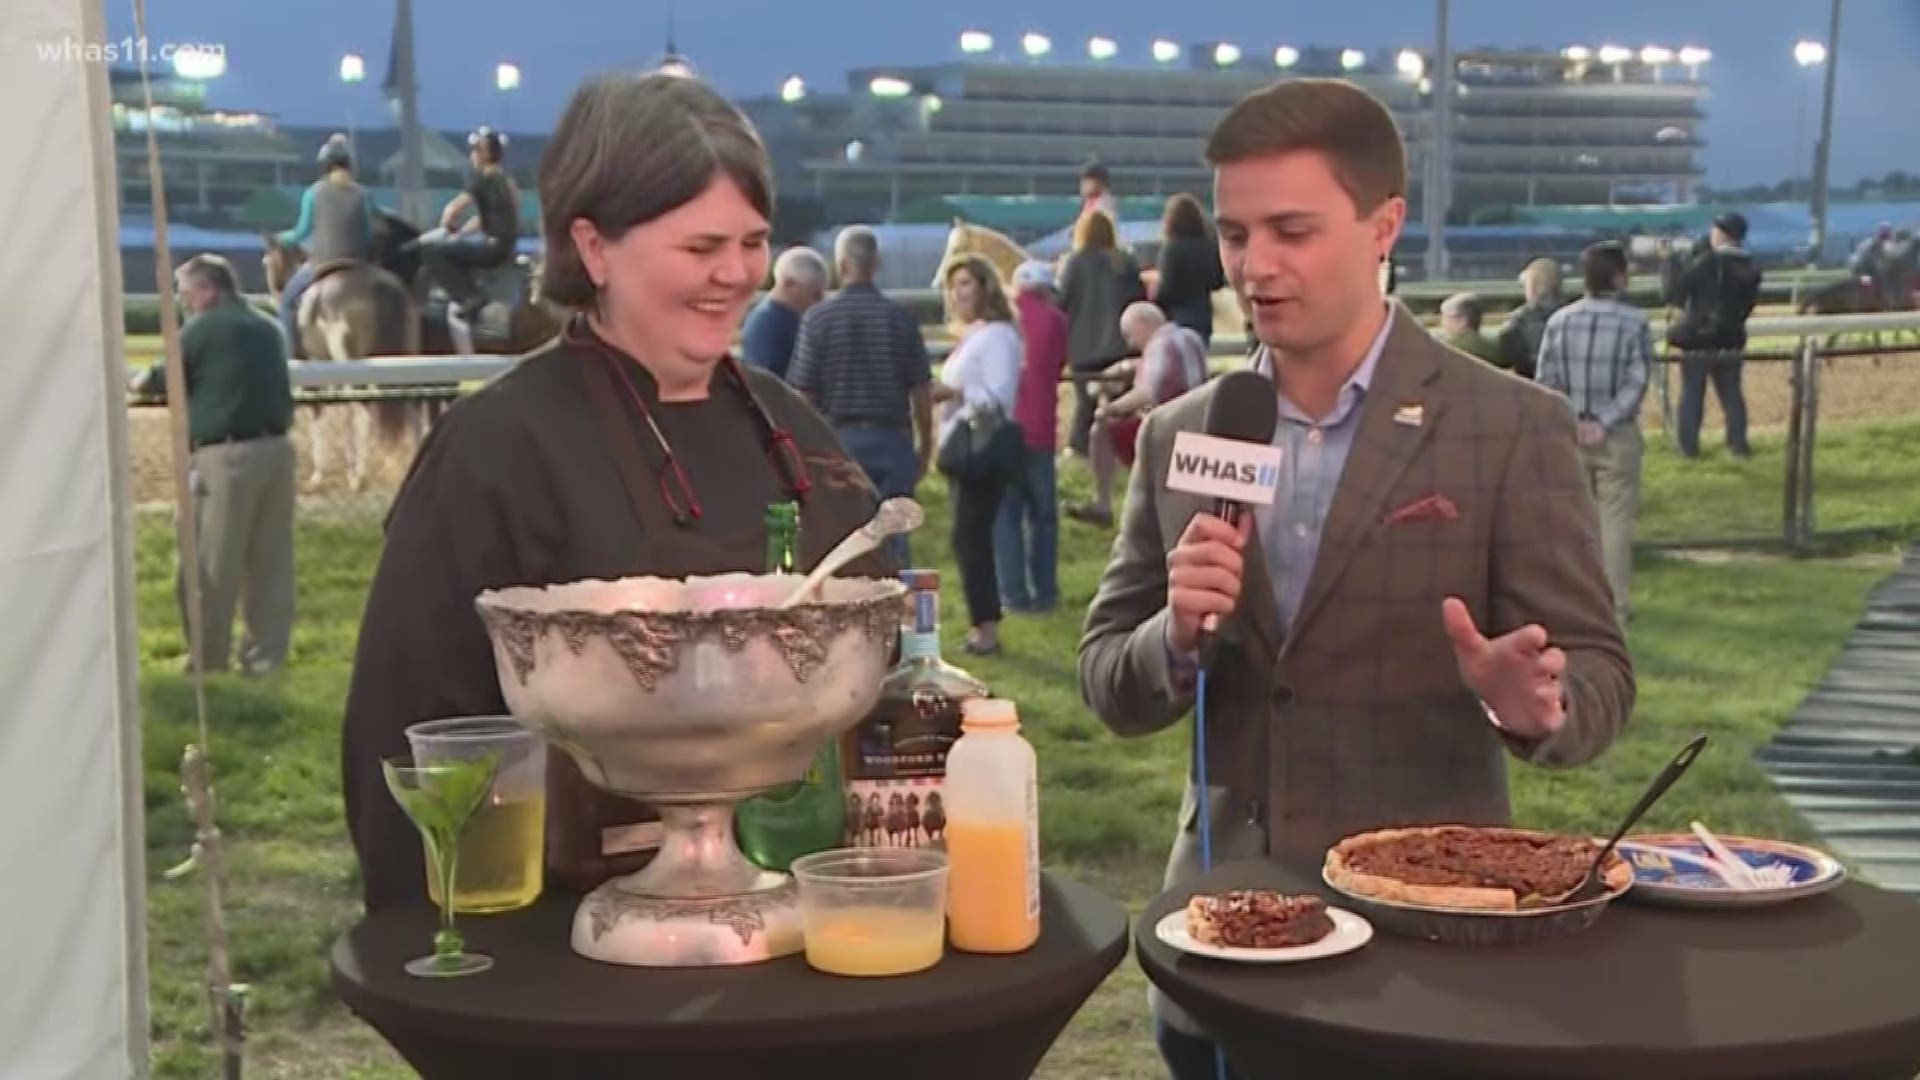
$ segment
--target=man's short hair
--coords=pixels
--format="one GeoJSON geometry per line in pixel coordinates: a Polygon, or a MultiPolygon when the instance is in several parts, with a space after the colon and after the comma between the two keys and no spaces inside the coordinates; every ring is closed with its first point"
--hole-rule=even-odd
{"type": "Polygon", "coordinates": [[[1110,183],[1110,175],[1107,166],[1102,162],[1095,160],[1084,165],[1080,173],[1080,179],[1093,179],[1105,185],[1110,183]]]}
{"type": "Polygon", "coordinates": [[[190,257],[179,266],[178,273],[182,279],[211,286],[226,296],[238,294],[237,278],[230,262],[223,256],[212,253],[202,253],[190,257]]]}
{"type": "Polygon", "coordinates": [[[1626,250],[1619,242],[1610,240],[1595,243],[1585,248],[1580,259],[1584,284],[1587,292],[1593,294],[1613,293],[1619,289],[1629,266],[1626,250]]]}
{"type": "Polygon", "coordinates": [[[1447,297],[1440,306],[1440,311],[1443,316],[1456,316],[1463,319],[1468,327],[1476,330],[1480,328],[1483,316],[1483,307],[1477,294],[1470,292],[1460,292],[1447,297]]]}
{"type": "Polygon", "coordinates": [[[1295,78],[1278,82],[1241,98],[1215,126],[1206,145],[1205,159],[1212,168],[1268,155],[1301,150],[1316,150],[1328,156],[1335,177],[1363,215],[1372,211],[1389,198],[1405,196],[1408,181],[1405,148],[1390,112],[1380,100],[1348,80],[1324,78],[1295,78]]]}
{"type": "Polygon", "coordinates": [[[787,248],[776,259],[772,270],[775,283],[790,280],[805,285],[824,289],[828,283],[830,275],[826,264],[819,254],[809,247],[801,245],[787,248]]]}
{"type": "Polygon", "coordinates": [[[837,234],[834,245],[836,262],[844,264],[853,274],[864,277],[872,275],[877,269],[879,258],[878,237],[870,227],[863,225],[849,225],[837,234]]]}
{"type": "Polygon", "coordinates": [[[1119,326],[1123,334],[1127,334],[1135,327],[1157,329],[1167,321],[1164,311],[1152,301],[1141,300],[1130,303],[1122,312],[1119,318],[1119,326]]]}

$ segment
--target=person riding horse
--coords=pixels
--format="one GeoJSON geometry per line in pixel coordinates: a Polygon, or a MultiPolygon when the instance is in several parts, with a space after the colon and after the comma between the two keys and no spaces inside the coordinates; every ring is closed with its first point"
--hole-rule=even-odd
{"type": "Polygon", "coordinates": [[[468,187],[449,203],[440,216],[440,234],[423,237],[417,244],[423,267],[433,282],[439,285],[464,321],[475,322],[487,301],[474,277],[474,271],[497,268],[513,261],[518,230],[518,192],[502,165],[507,141],[504,135],[484,125],[470,134],[468,144],[473,174],[468,187]],[[475,215],[462,223],[462,218],[471,209],[475,215]]]}
{"type": "Polygon", "coordinates": [[[282,244],[303,246],[309,256],[287,281],[279,301],[280,321],[294,355],[300,355],[297,316],[300,298],[325,264],[347,261],[367,263],[373,256],[374,226],[371,196],[354,178],[352,156],[346,136],[335,133],[322,147],[316,157],[323,174],[303,192],[297,224],[276,236],[282,244]]]}

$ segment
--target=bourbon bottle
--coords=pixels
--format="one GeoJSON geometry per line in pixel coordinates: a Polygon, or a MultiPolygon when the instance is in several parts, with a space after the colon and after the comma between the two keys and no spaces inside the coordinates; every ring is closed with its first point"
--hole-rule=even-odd
{"type": "Polygon", "coordinates": [[[933,569],[911,569],[902,574],[910,603],[901,634],[900,660],[883,680],[876,708],[845,737],[844,758],[848,778],[846,800],[846,843],[852,846],[944,848],[947,813],[942,792],[947,752],[961,734],[961,713],[966,702],[990,696],[988,687],[968,672],[942,659],[939,635],[939,573],[933,569]]]}

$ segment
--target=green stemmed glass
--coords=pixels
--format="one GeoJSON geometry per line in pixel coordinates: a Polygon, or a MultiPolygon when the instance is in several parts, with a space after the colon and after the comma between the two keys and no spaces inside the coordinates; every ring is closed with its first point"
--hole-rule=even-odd
{"type": "Polygon", "coordinates": [[[466,951],[464,939],[454,926],[454,888],[461,834],[492,787],[499,755],[492,754],[466,759],[437,761],[431,765],[417,765],[409,755],[383,760],[382,767],[390,791],[421,834],[432,870],[440,882],[440,927],[434,936],[434,953],[406,962],[405,971],[419,977],[452,977],[480,973],[494,967],[491,957],[466,951]]]}

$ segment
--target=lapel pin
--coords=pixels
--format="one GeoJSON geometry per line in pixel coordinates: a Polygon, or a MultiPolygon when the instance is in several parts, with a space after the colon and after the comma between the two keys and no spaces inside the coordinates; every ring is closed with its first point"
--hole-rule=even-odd
{"type": "Polygon", "coordinates": [[[1417,403],[1403,405],[1398,408],[1393,415],[1393,422],[1399,425],[1411,427],[1418,427],[1422,425],[1424,418],[1423,406],[1417,403]]]}

